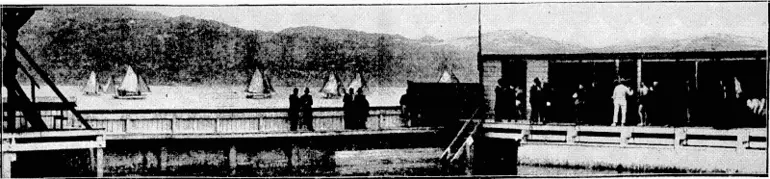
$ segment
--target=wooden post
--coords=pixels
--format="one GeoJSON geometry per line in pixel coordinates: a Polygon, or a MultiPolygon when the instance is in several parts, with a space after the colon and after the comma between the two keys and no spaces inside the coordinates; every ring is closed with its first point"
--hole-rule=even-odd
{"type": "Polygon", "coordinates": [[[621,146],[625,146],[628,145],[629,141],[632,136],[631,130],[629,128],[625,127],[624,127],[621,132],[620,135],[620,144],[621,146]]]}
{"type": "Polygon", "coordinates": [[[576,140],[577,134],[577,129],[573,127],[574,128],[569,128],[567,129],[566,142],[568,144],[574,144],[576,140]]]}
{"type": "Polygon", "coordinates": [[[2,154],[2,173],[0,176],[0,178],[10,178],[12,177],[11,170],[12,172],[11,168],[12,162],[16,160],[16,154],[14,153],[10,153],[6,152],[2,154]]]}
{"type": "Polygon", "coordinates": [[[686,145],[686,131],[685,129],[677,128],[676,130],[675,128],[675,133],[674,146],[678,148],[678,147],[682,147],[682,146],[686,145]]]}
{"type": "Polygon", "coordinates": [[[125,123],[125,133],[130,133],[132,127],[131,126],[131,119],[127,117],[126,116],[125,123]]]}
{"type": "Polygon", "coordinates": [[[230,174],[231,176],[236,174],[237,160],[237,151],[235,145],[232,145],[227,153],[227,156],[228,166],[230,170],[230,174]]]}
{"type": "Polygon", "coordinates": [[[95,148],[95,160],[96,177],[103,177],[104,171],[104,159],[103,148],[95,148]]]}
{"type": "Polygon", "coordinates": [[[171,132],[172,134],[176,133],[176,129],[177,131],[175,124],[176,126],[177,120],[176,116],[175,118],[174,116],[171,120],[170,129],[171,127],[171,132]]]}
{"type": "Polygon", "coordinates": [[[737,131],[737,135],[736,148],[740,151],[742,151],[749,147],[749,132],[746,130],[740,130],[742,131],[737,131]]]}
{"type": "Polygon", "coordinates": [[[166,171],[167,169],[167,163],[168,159],[167,148],[163,146],[161,147],[160,147],[157,155],[156,156],[158,164],[158,170],[162,172],[166,171]]]}
{"type": "Polygon", "coordinates": [[[215,121],[214,131],[215,133],[219,133],[220,129],[220,119],[218,118],[216,118],[215,121]]]}
{"type": "Polygon", "coordinates": [[[142,164],[145,170],[152,171],[150,170],[154,167],[150,164],[150,160],[152,160],[152,159],[149,155],[153,152],[149,149],[141,151],[142,155],[142,164]]]}
{"type": "Polygon", "coordinates": [[[643,79],[642,76],[642,59],[638,59],[636,60],[637,62],[637,88],[641,87],[643,79]]]}
{"type": "Polygon", "coordinates": [[[528,138],[530,134],[530,130],[528,129],[522,129],[521,132],[522,136],[521,143],[526,143],[528,140],[528,138]]]}

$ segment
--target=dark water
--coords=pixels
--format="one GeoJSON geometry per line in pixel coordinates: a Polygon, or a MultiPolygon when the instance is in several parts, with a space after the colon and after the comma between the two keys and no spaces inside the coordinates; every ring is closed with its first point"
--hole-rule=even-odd
{"type": "MultiPolygon", "coordinates": [[[[443,149],[434,147],[407,148],[393,149],[347,149],[321,150],[308,147],[298,147],[287,150],[269,148],[257,149],[240,149],[237,155],[236,166],[234,172],[229,166],[226,151],[209,149],[170,149],[165,153],[167,163],[164,170],[159,169],[157,161],[158,154],[150,151],[118,149],[105,151],[105,176],[229,176],[248,177],[271,176],[439,176],[451,175],[439,167],[437,159],[443,149]],[[290,151],[292,156],[290,160],[286,151],[290,151]]],[[[41,153],[33,155],[23,156],[25,163],[17,163],[14,167],[14,177],[47,177],[70,176],[94,176],[93,172],[88,169],[87,152],[69,152],[65,155],[58,153],[41,153]],[[49,161],[58,158],[65,159],[65,163],[55,164],[49,161]],[[32,157],[38,158],[40,162],[30,162],[32,157]],[[49,168],[44,172],[38,172],[43,168],[49,168]]],[[[540,176],[544,175],[553,176],[559,176],[618,174],[616,170],[597,170],[551,167],[529,166],[519,165],[518,170],[518,175],[540,176]]]]}
{"type": "MultiPolygon", "coordinates": [[[[142,157],[137,155],[119,156],[112,155],[108,163],[107,176],[241,176],[245,177],[264,176],[388,176],[425,176],[448,175],[445,171],[441,170],[436,159],[442,152],[442,148],[412,148],[390,149],[352,150],[326,151],[308,148],[299,148],[292,151],[296,158],[291,159],[292,166],[288,166],[288,160],[284,152],[277,150],[266,150],[248,153],[239,153],[237,165],[234,173],[230,170],[222,152],[214,151],[192,151],[184,153],[169,152],[168,168],[164,171],[153,170],[154,161],[149,161],[150,167],[142,167],[142,157]]],[[[519,166],[519,175],[578,175],[617,174],[618,171],[578,169],[530,166],[519,166]]]]}

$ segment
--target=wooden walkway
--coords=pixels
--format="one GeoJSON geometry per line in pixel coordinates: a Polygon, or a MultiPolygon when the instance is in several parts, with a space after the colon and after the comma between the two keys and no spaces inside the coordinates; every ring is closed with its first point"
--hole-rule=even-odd
{"type": "Polygon", "coordinates": [[[514,123],[502,123],[488,122],[483,125],[486,131],[486,136],[493,138],[510,138],[521,137],[523,143],[579,144],[593,144],[627,146],[665,146],[688,147],[707,147],[767,150],[767,128],[744,128],[725,130],[701,127],[663,127],[641,126],[566,126],[544,125],[533,125],[514,123]]]}
{"type": "Polygon", "coordinates": [[[256,138],[289,137],[329,136],[342,135],[381,135],[415,133],[435,133],[436,129],[421,127],[405,127],[399,116],[400,107],[372,107],[366,123],[367,130],[344,130],[343,108],[315,108],[313,124],[316,132],[310,132],[305,130],[289,131],[288,114],[288,109],[166,109],[144,110],[82,110],[81,112],[89,123],[96,128],[105,128],[107,140],[177,139],[204,139],[227,138],[256,138]]]}

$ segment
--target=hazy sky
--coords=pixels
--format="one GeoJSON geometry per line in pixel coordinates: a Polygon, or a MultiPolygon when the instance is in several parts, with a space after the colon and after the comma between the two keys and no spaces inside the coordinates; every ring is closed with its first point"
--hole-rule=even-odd
{"type": "MultiPolygon", "coordinates": [[[[522,30],[534,35],[546,37],[556,40],[592,47],[599,47],[653,38],[677,38],[716,33],[725,33],[766,39],[768,27],[768,7],[766,3],[591,3],[481,5],[482,28],[484,32],[502,30],[522,30]]],[[[421,6],[292,6],[288,7],[274,6],[174,7],[133,7],[138,10],[155,11],[170,16],[186,15],[198,18],[216,20],[238,27],[251,30],[279,31],[286,28],[305,26],[315,26],[336,29],[342,28],[377,33],[399,34],[409,38],[418,38],[429,35],[442,39],[476,35],[478,26],[478,5],[423,5],[421,6]]]]}

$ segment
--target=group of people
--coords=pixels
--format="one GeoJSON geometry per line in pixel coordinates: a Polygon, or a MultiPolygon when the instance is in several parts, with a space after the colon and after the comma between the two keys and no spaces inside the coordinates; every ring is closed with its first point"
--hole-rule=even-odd
{"type": "MultiPolygon", "coordinates": [[[[307,131],[315,131],[313,124],[313,108],[312,110],[313,100],[309,88],[305,88],[303,96],[299,96],[299,88],[294,88],[292,93],[289,97],[290,106],[289,107],[289,115],[290,131],[297,131],[300,127],[300,123],[307,131]]],[[[362,88],[358,88],[358,93],[354,95],[354,89],[350,87],[349,92],[346,92],[343,99],[344,105],[344,123],[345,129],[365,129],[366,120],[369,115],[369,103],[364,94],[362,88]]]]}
{"type": "Polygon", "coordinates": [[[495,89],[496,98],[495,109],[495,121],[499,122],[506,118],[510,123],[511,119],[516,119],[525,117],[526,113],[526,107],[524,102],[525,96],[523,90],[508,83],[505,80],[501,79],[497,81],[499,85],[495,89]],[[506,99],[515,99],[513,100],[504,100],[506,99]]]}
{"type": "Polygon", "coordinates": [[[289,115],[290,131],[297,131],[300,123],[300,119],[302,120],[301,124],[305,127],[305,129],[310,131],[314,131],[313,124],[313,115],[312,117],[313,109],[312,110],[313,101],[312,96],[309,94],[310,92],[309,88],[305,88],[304,93],[301,97],[298,96],[299,88],[294,88],[292,93],[289,97],[290,106],[289,107],[289,115]]]}
{"type": "Polygon", "coordinates": [[[753,99],[741,96],[740,84],[736,78],[723,79],[718,81],[710,82],[721,87],[697,90],[692,80],[685,80],[680,83],[668,81],[662,87],[659,81],[652,81],[641,83],[636,87],[632,87],[627,80],[617,79],[614,84],[597,87],[596,82],[592,82],[588,85],[578,84],[576,88],[568,89],[564,86],[556,90],[535,78],[532,85],[529,89],[529,97],[527,102],[523,91],[502,79],[498,81],[498,85],[495,89],[496,98],[495,105],[495,120],[499,122],[505,119],[523,119],[527,117],[526,111],[528,102],[530,108],[529,117],[530,123],[541,123],[558,121],[580,124],[626,125],[631,122],[639,126],[649,125],[672,126],[693,126],[736,127],[737,123],[741,125],[760,125],[761,120],[754,120],[748,115],[761,116],[766,116],[766,107],[759,104],[764,98],[753,99]],[[710,118],[733,119],[734,123],[710,118]],[[612,112],[611,123],[609,116],[612,112]]]}
{"type": "Polygon", "coordinates": [[[354,89],[350,88],[348,92],[345,93],[343,99],[344,119],[344,123],[345,129],[366,129],[366,122],[369,115],[369,108],[370,106],[368,101],[363,93],[363,89],[360,87],[354,97],[354,89]]]}

